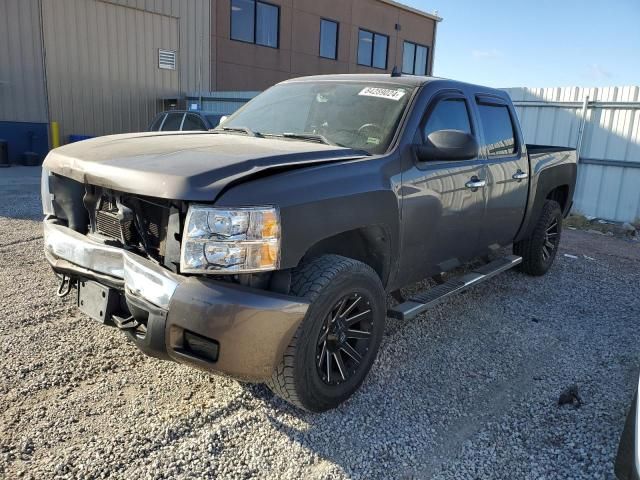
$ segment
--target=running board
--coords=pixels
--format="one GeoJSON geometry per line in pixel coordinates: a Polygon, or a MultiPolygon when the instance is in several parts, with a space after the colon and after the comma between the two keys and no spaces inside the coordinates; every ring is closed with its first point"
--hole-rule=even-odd
{"type": "Polygon", "coordinates": [[[510,255],[495,260],[478,268],[458,278],[452,279],[444,283],[415,294],[405,302],[397,305],[387,311],[387,315],[392,318],[403,320],[408,320],[413,318],[439,303],[445,299],[470,287],[479,284],[488,279],[521,263],[522,257],[514,255],[510,255]]]}

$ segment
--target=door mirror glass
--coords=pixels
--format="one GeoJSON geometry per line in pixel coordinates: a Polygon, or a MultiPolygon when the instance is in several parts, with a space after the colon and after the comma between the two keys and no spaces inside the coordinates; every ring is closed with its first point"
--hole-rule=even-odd
{"type": "Polygon", "coordinates": [[[449,160],[465,160],[475,158],[479,155],[479,146],[474,136],[466,132],[459,130],[446,129],[432,132],[427,137],[424,144],[420,145],[416,145],[416,155],[420,161],[449,160]]]}

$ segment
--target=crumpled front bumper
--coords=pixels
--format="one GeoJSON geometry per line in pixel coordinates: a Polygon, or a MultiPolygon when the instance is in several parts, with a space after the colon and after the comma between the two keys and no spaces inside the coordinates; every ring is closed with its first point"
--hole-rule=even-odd
{"type": "Polygon", "coordinates": [[[248,381],[263,381],[269,378],[306,313],[309,303],[299,298],[194,276],[189,277],[175,274],[152,261],[120,248],[99,243],[61,224],[53,217],[44,220],[45,256],[55,271],[76,278],[92,280],[121,291],[133,315],[143,315],[148,328],[144,337],[130,333],[130,337],[145,353],[159,358],[170,359],[208,371],[220,373],[248,381]],[[217,354],[215,360],[189,348],[189,336],[209,341],[216,345],[217,354]]]}

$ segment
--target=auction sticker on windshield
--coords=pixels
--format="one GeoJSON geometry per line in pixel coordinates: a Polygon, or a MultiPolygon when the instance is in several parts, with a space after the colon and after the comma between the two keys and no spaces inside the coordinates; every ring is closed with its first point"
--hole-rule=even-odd
{"type": "Polygon", "coordinates": [[[366,87],[360,91],[358,95],[389,99],[396,101],[400,100],[406,93],[404,90],[398,89],[393,89],[374,87],[366,87]]]}

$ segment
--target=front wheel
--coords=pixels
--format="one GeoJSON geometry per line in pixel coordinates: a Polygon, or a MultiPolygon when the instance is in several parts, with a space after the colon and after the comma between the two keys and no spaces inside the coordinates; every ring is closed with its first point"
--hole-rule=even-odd
{"type": "Polygon", "coordinates": [[[308,311],[267,385],[280,397],[305,410],[319,412],[334,408],[351,396],[358,388],[366,376],[375,359],[383,333],[386,314],[386,296],[379,277],[370,267],[358,261],[335,255],[325,255],[303,264],[292,273],[292,293],[311,301],[308,311]]]}
{"type": "Polygon", "coordinates": [[[523,260],[520,266],[521,271],[534,276],[539,276],[545,274],[551,266],[557,254],[562,231],[562,212],[560,206],[556,201],[550,200],[546,200],[543,206],[541,214],[530,237],[521,241],[514,243],[513,250],[515,254],[521,256],[523,260]]]}

